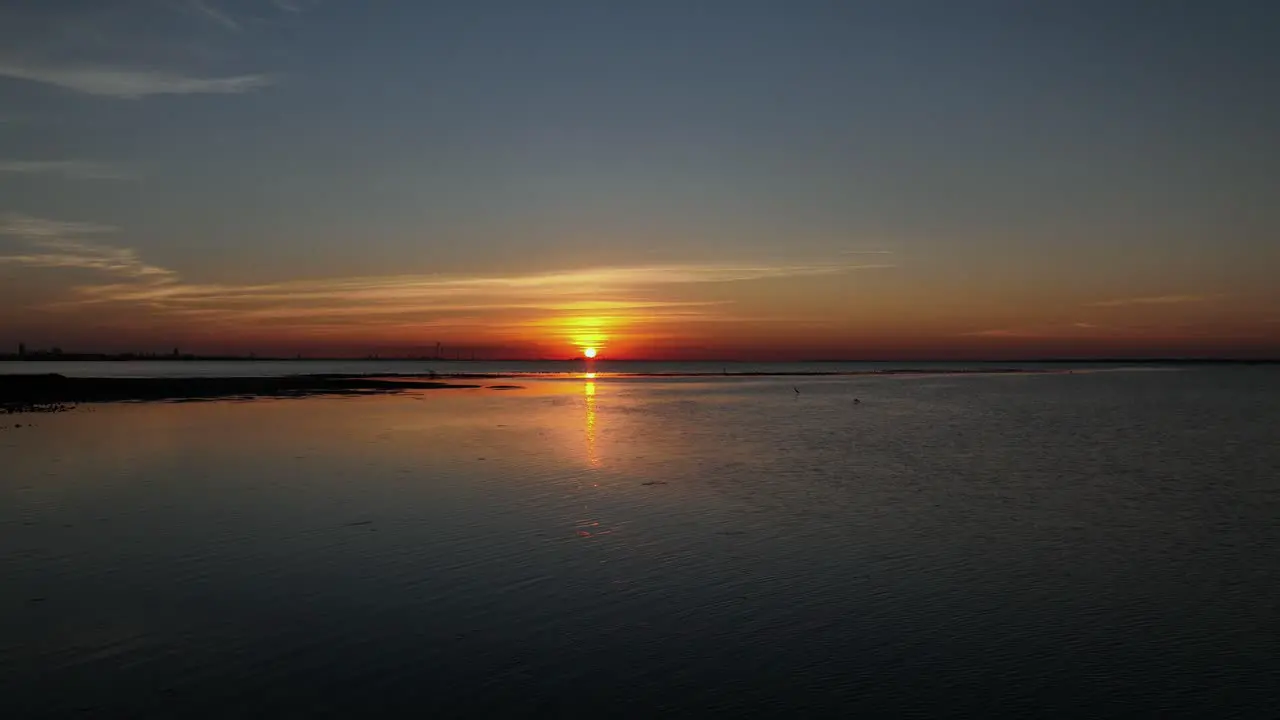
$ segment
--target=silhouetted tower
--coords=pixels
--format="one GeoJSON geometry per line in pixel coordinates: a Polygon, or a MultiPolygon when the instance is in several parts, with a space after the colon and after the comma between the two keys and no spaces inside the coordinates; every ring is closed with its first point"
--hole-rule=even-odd
{"type": "Polygon", "coordinates": [[[19,358],[25,358],[26,354],[26,349],[24,343],[19,343],[18,350],[18,354],[19,358]]]}

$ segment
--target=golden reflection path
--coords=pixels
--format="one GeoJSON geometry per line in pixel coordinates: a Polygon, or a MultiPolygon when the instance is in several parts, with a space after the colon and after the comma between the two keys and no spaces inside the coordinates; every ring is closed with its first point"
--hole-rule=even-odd
{"type": "Polygon", "coordinates": [[[586,450],[588,463],[593,467],[599,466],[600,460],[596,451],[597,424],[595,372],[585,373],[584,395],[585,405],[584,430],[586,442],[586,450]]]}

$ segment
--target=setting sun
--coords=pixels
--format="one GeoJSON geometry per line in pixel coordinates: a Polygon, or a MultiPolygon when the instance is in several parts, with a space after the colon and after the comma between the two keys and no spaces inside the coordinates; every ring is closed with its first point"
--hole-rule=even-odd
{"type": "Polygon", "coordinates": [[[588,347],[584,349],[583,353],[586,358],[591,359],[595,358],[598,353],[597,349],[594,347],[588,347]]]}

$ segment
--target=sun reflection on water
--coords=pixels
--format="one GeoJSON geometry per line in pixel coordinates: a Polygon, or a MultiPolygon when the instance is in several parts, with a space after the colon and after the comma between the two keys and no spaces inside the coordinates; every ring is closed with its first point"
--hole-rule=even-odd
{"type": "Polygon", "coordinates": [[[585,411],[584,424],[584,430],[586,442],[587,461],[593,467],[599,466],[600,461],[596,451],[597,420],[596,403],[596,392],[595,373],[587,373],[584,388],[585,411]]]}

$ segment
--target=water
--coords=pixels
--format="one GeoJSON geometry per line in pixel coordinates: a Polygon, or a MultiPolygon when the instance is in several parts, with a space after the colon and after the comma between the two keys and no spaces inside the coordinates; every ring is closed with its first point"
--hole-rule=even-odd
{"type": "Polygon", "coordinates": [[[1142,372],[960,376],[522,380],[525,390],[426,391],[398,396],[274,401],[101,405],[62,415],[0,417],[0,578],[0,712],[4,717],[535,716],[1063,717],[1272,717],[1280,697],[1280,444],[1280,372],[1261,367],[1142,372]]]}

